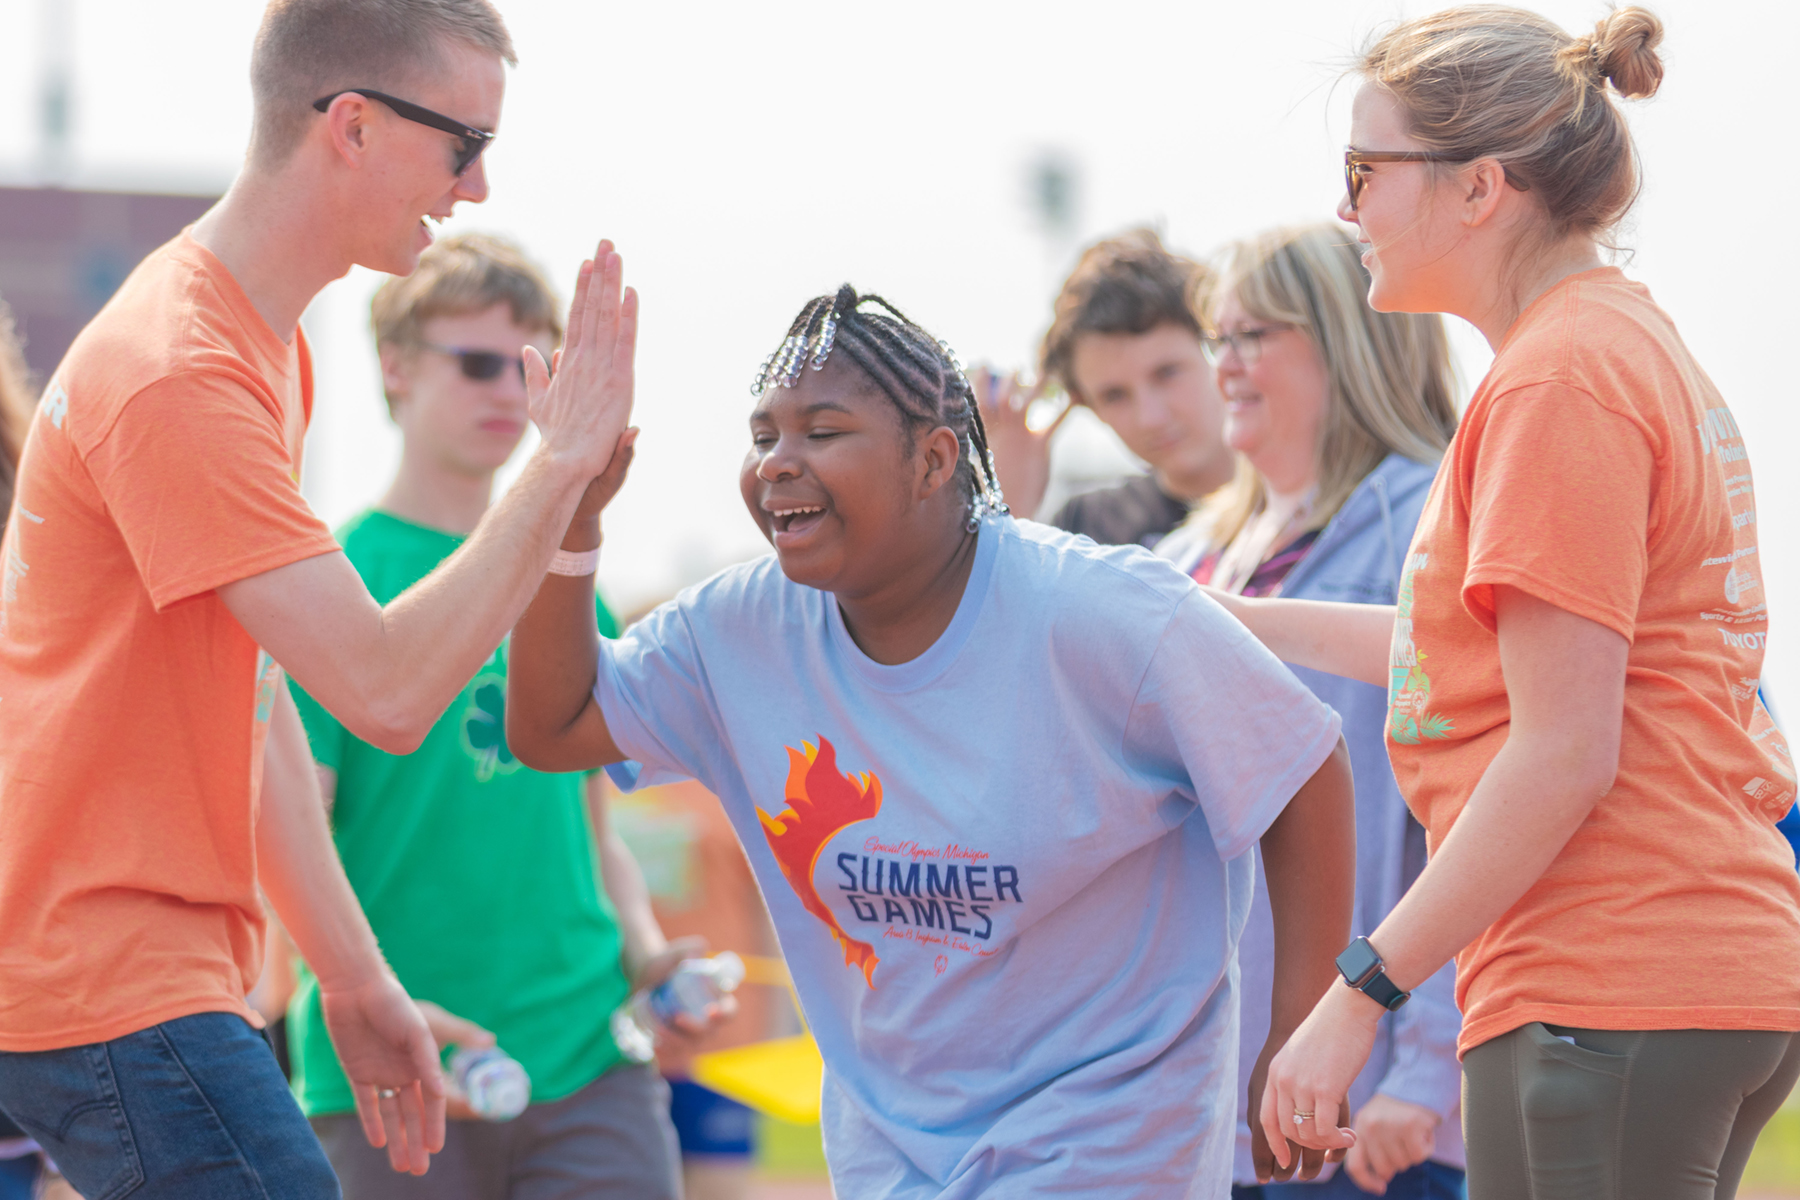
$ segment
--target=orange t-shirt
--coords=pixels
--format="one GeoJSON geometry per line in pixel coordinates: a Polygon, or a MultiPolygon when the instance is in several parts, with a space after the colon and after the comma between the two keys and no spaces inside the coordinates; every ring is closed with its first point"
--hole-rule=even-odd
{"type": "Polygon", "coordinates": [[[1618,777],[1537,884],[1457,957],[1462,1051],[1533,1021],[1587,1028],[1800,1030],[1800,886],[1791,849],[1774,825],[1795,802],[1793,761],[1757,696],[1767,625],[1750,466],[1741,434],[1724,402],[1646,289],[1609,267],[1571,276],[1533,303],[1512,328],[1469,406],[1428,499],[1403,573],[1392,658],[1389,745],[1398,783],[1437,847],[1508,735],[1509,709],[1495,632],[1493,586],[1507,584],[1630,639],[1618,777]]]}
{"type": "Polygon", "coordinates": [[[287,345],[270,329],[221,263],[185,233],[147,258],[78,338],[45,390],[27,439],[0,565],[0,1050],[31,1051],[102,1041],[198,1011],[230,1011],[256,1021],[244,1000],[259,967],[263,924],[253,843],[263,744],[280,672],[216,597],[215,587],[337,548],[297,489],[301,447],[311,401],[311,370],[302,336],[287,345]]]}

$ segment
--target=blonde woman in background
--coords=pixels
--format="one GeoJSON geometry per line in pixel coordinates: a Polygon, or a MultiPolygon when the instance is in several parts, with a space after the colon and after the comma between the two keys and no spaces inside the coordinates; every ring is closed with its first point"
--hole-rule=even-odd
{"type": "MultiPolygon", "coordinates": [[[[1226,408],[1224,439],[1250,466],[1159,549],[1202,582],[1247,595],[1279,594],[1362,604],[1393,604],[1405,554],[1439,458],[1455,429],[1453,374],[1440,318],[1375,313],[1366,303],[1367,281],[1349,230],[1333,224],[1270,231],[1233,247],[1210,305],[1207,343],[1226,408]]],[[[1462,1194],[1453,969],[1447,967],[1422,988],[1409,1006],[1384,1018],[1371,1059],[1349,1093],[1361,1141],[1342,1170],[1320,1183],[1254,1185],[1278,1172],[1254,1122],[1240,1121],[1234,1179],[1240,1200],[1261,1196],[1352,1197],[1384,1192],[1397,1200],[1449,1200],[1462,1194]]],[[[1342,715],[1355,776],[1358,862],[1354,932],[1373,931],[1424,866],[1424,830],[1409,817],[1385,755],[1386,698],[1376,686],[1301,668],[1301,680],[1342,715]]],[[[1240,1052],[1241,1097],[1260,1084],[1266,1061],[1257,1060],[1271,1025],[1292,1029],[1332,980],[1328,973],[1313,994],[1272,996],[1272,921],[1266,892],[1259,887],[1239,956],[1245,989],[1240,1052]]]]}
{"type": "Polygon", "coordinates": [[[1601,257],[1640,188],[1634,148],[1618,99],[1652,96],[1662,80],[1661,24],[1642,8],[1617,8],[1581,38],[1524,9],[1461,7],[1396,26],[1362,55],[1340,216],[1358,224],[1375,309],[1464,316],[1488,338],[1496,359],[1466,409],[1412,541],[1397,609],[1220,595],[1281,658],[1391,687],[1390,755],[1409,804],[1428,827],[1433,859],[1387,920],[1338,958],[1348,987],[1332,986],[1272,1063],[1258,1119],[1271,1136],[1326,1151],[1357,1145],[1342,1108],[1389,1008],[1457,956],[1470,1188],[1474,1200],[1730,1200],[1758,1133],[1800,1075],[1800,893],[1791,850],[1774,825],[1795,802],[1793,760],[1756,694],[1768,627],[1748,446],[1726,403],[1648,291],[1601,257]]]}

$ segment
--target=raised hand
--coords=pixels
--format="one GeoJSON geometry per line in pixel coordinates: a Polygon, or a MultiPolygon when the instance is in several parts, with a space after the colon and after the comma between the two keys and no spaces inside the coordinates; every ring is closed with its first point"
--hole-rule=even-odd
{"type": "Polygon", "coordinates": [[[1000,483],[1012,510],[1019,516],[1029,517],[1037,511],[1049,484],[1051,438],[1071,409],[1065,408],[1045,430],[1034,431],[1026,424],[1029,407],[1046,391],[1043,383],[1027,387],[1016,374],[1003,378],[984,364],[978,364],[969,373],[995,460],[1000,483]]]}
{"type": "Polygon", "coordinates": [[[445,1137],[445,1089],[437,1048],[424,1016],[391,973],[385,972],[356,986],[321,988],[322,1013],[332,1042],[350,1085],[364,1132],[372,1147],[386,1147],[392,1169],[422,1176],[429,1166],[429,1156],[443,1149],[445,1137]]]}
{"type": "Polygon", "coordinates": [[[593,259],[583,263],[568,318],[567,331],[554,377],[538,351],[527,346],[524,353],[529,413],[551,454],[581,467],[591,478],[601,475],[611,461],[630,419],[634,392],[635,347],[638,324],[638,297],[633,289],[622,288],[622,261],[610,241],[602,240],[593,259]]]}
{"type": "Polygon", "coordinates": [[[590,482],[578,504],[571,522],[571,529],[577,528],[598,515],[611,501],[623,485],[635,453],[635,443],[640,432],[635,426],[625,430],[618,442],[611,460],[603,472],[590,482]]]}

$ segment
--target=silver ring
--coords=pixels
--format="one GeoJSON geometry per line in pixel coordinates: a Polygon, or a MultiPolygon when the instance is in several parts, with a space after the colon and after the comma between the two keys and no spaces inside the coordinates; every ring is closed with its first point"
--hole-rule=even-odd
{"type": "Polygon", "coordinates": [[[388,1088],[379,1089],[378,1094],[381,1099],[392,1099],[398,1095],[398,1089],[388,1088]]]}
{"type": "Polygon", "coordinates": [[[1305,1112],[1295,1111],[1292,1118],[1297,1122],[1301,1122],[1314,1118],[1314,1112],[1305,1112]]]}

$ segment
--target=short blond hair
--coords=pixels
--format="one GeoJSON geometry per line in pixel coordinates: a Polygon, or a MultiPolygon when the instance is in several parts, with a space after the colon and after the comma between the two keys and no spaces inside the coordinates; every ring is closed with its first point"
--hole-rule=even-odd
{"type": "MultiPolygon", "coordinates": [[[[1436,463],[1456,429],[1455,377],[1443,322],[1437,314],[1381,313],[1367,304],[1369,281],[1356,243],[1341,225],[1319,224],[1272,230],[1232,245],[1208,319],[1216,324],[1217,307],[1230,297],[1257,321],[1295,326],[1313,343],[1326,369],[1329,389],[1326,414],[1316,452],[1319,482],[1306,527],[1323,529],[1365,477],[1392,453],[1423,463],[1436,463]]],[[[1257,471],[1243,471],[1206,507],[1215,546],[1229,543],[1265,501],[1266,489],[1257,471]]]]}
{"type": "Polygon", "coordinates": [[[1664,68],[1656,50],[1664,32],[1657,18],[1643,8],[1620,7],[1602,19],[1592,34],[1575,37],[1535,12],[1498,5],[1467,5],[1400,24],[1368,46],[1357,65],[1358,71],[1393,96],[1407,115],[1409,131],[1424,147],[1468,161],[1492,156],[1505,167],[1509,180],[1534,196],[1548,218],[1551,240],[1579,232],[1602,238],[1627,214],[1639,193],[1639,173],[1631,135],[1615,98],[1646,98],[1658,91],[1664,68]]]}
{"type": "Polygon", "coordinates": [[[507,28],[490,0],[270,0],[254,42],[251,70],[254,111],[251,158],[264,165],[277,165],[290,156],[303,140],[315,100],[354,87],[393,90],[437,64],[446,45],[462,42],[489,51],[511,66],[517,60],[507,28]]]}
{"type": "Polygon", "coordinates": [[[426,249],[412,274],[389,278],[377,291],[371,303],[372,323],[378,347],[412,348],[422,343],[421,326],[432,318],[481,312],[498,304],[507,304],[514,324],[526,329],[546,329],[559,344],[563,333],[558,300],[542,271],[516,244],[489,234],[469,233],[448,237],[426,249]]]}

